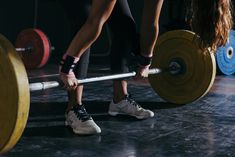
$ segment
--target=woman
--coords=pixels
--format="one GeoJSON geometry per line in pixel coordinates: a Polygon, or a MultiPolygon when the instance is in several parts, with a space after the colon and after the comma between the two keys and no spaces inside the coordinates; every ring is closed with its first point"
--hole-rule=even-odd
{"type": "MultiPolygon", "coordinates": [[[[77,34],[75,36],[61,62],[60,75],[61,79],[64,83],[67,90],[79,90],[82,86],[77,83],[73,68],[79,61],[83,54],[99,36],[104,24],[110,17],[115,9],[115,6],[120,2],[116,0],[93,0],[88,18],[77,34]]],[[[210,48],[214,51],[218,45],[219,46],[226,44],[229,32],[232,27],[231,2],[230,0],[192,0],[192,13],[191,24],[192,28],[201,38],[201,48],[210,48]]],[[[159,28],[158,22],[163,2],[163,0],[145,0],[144,3],[140,33],[140,52],[138,56],[139,67],[137,71],[137,78],[147,77],[150,64],[153,53],[153,49],[157,39],[159,28]]],[[[127,84],[125,80],[120,80],[116,82],[114,80],[114,88],[120,89],[122,90],[114,90],[114,95],[120,95],[120,97],[110,104],[109,114],[114,115],[120,113],[117,109],[121,107],[112,107],[113,105],[123,101],[123,97],[128,94],[126,88],[127,84]]],[[[74,118],[67,118],[68,123],[69,122],[75,133],[80,133],[78,125],[85,124],[78,120],[73,119],[79,119],[79,113],[85,113],[85,109],[79,105],[75,105],[75,108],[69,109],[67,115],[74,118]]],[[[82,134],[87,133],[87,134],[100,133],[100,129],[88,115],[88,121],[82,134]]],[[[134,113],[137,112],[143,113],[147,115],[146,117],[150,117],[154,115],[151,111],[136,107],[134,113]]],[[[131,100],[128,100],[130,105],[136,103],[131,100]]],[[[126,114],[132,115],[133,113],[126,112],[126,114]]]]}
{"type": "MultiPolygon", "coordinates": [[[[92,24],[98,19],[94,17],[98,15],[94,10],[98,9],[96,3],[100,3],[101,1],[98,2],[92,1],[93,3],[90,10],[90,15],[83,26],[84,19],[88,13],[86,9],[90,7],[90,1],[86,0],[81,0],[76,2],[77,6],[75,5],[77,9],[75,10],[71,9],[71,4],[64,1],[64,5],[67,10],[69,17],[79,21],[76,27],[81,27],[80,31],[78,32],[67,51],[68,52],[77,52],[79,46],[79,42],[85,42],[84,44],[88,46],[83,49],[84,50],[79,57],[75,57],[67,56],[67,52],[64,57],[64,61],[62,61],[62,70],[69,70],[65,77],[75,79],[75,75],[79,79],[85,78],[86,76],[89,59],[90,45],[98,36],[102,28],[97,29],[97,24],[102,21],[102,20],[97,23],[92,24]],[[66,64],[66,59],[77,64],[72,71],[70,66],[69,69],[66,64]],[[78,19],[76,15],[80,15],[78,19]],[[86,42],[87,40],[90,42],[86,42]],[[84,29],[85,24],[85,31],[84,29]]],[[[106,21],[113,35],[112,45],[110,54],[111,56],[111,69],[112,73],[123,73],[128,71],[127,65],[126,57],[137,45],[138,37],[135,22],[131,14],[129,6],[127,0],[118,0],[113,8],[112,14],[110,11],[109,19],[106,21]]],[[[72,128],[75,133],[80,134],[89,134],[100,133],[100,129],[95,123],[91,117],[86,111],[84,105],[82,105],[82,100],[83,86],[81,85],[76,86],[71,88],[67,86],[69,91],[69,104],[67,110],[66,117],[66,121],[68,125],[72,128]]],[[[144,109],[139,105],[132,99],[131,99],[127,90],[127,81],[123,79],[113,80],[113,85],[114,95],[109,107],[109,114],[114,116],[118,114],[125,114],[133,116],[139,119],[143,119],[155,116],[152,111],[144,109]]],[[[66,72],[63,72],[62,75],[66,72]]]]}

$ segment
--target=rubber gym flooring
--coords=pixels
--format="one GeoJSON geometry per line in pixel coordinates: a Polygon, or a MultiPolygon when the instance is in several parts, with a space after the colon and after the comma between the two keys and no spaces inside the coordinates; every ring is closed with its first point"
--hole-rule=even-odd
{"type": "MultiPolygon", "coordinates": [[[[154,117],[146,120],[140,120],[127,116],[122,116],[112,117],[107,114],[108,106],[112,96],[112,82],[108,81],[92,83],[85,85],[84,100],[87,110],[92,116],[96,123],[101,127],[102,131],[101,135],[82,136],[74,135],[70,129],[64,126],[64,112],[67,100],[66,91],[59,88],[35,92],[31,93],[31,104],[30,113],[27,126],[20,140],[12,150],[0,157],[51,157],[196,157],[235,157],[235,76],[217,76],[214,85],[208,94],[201,99],[192,103],[181,106],[168,103],[161,99],[151,88],[147,82],[135,82],[130,79],[129,90],[135,100],[144,107],[152,110],[156,113],[154,117]]],[[[49,66],[40,70],[35,70],[29,73],[29,76],[33,77],[45,74],[56,72],[54,66],[49,66]]],[[[51,80],[56,79],[52,77],[47,79],[35,78],[33,81],[51,80]]],[[[90,73],[91,76],[96,74],[90,73]]]]}

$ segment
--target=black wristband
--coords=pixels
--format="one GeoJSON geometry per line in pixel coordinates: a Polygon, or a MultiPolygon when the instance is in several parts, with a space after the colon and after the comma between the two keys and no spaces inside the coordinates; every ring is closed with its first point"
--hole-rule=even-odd
{"type": "Polygon", "coordinates": [[[146,57],[140,54],[137,56],[137,58],[139,65],[144,66],[150,65],[152,62],[152,57],[146,57]]]}
{"type": "Polygon", "coordinates": [[[60,63],[61,67],[61,72],[67,74],[69,74],[70,70],[74,68],[75,66],[75,57],[74,57],[67,55],[65,59],[61,59],[60,63]]]}

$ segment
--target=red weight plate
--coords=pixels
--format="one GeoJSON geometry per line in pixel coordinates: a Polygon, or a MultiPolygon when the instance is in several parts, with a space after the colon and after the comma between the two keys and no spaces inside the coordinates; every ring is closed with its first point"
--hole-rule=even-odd
{"type": "Polygon", "coordinates": [[[18,48],[31,48],[30,51],[27,51],[19,52],[20,56],[21,56],[25,66],[27,69],[31,69],[40,68],[44,66],[47,62],[49,58],[50,54],[50,50],[51,48],[50,43],[47,37],[41,30],[37,29],[26,29],[22,31],[21,31],[17,37],[15,47],[18,48]]]}

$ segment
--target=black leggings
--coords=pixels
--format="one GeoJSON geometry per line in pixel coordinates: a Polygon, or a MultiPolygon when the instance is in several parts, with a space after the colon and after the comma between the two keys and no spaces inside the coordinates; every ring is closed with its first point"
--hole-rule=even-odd
{"type": "MultiPolygon", "coordinates": [[[[122,73],[128,71],[127,64],[127,57],[136,46],[137,42],[137,34],[136,25],[131,13],[127,0],[118,0],[110,17],[107,22],[108,25],[112,33],[112,42],[110,56],[111,69],[112,73],[122,73]]],[[[79,30],[85,22],[88,16],[89,10],[91,4],[91,0],[68,1],[64,0],[63,5],[68,13],[68,17],[72,20],[76,20],[76,25],[73,25],[73,30],[79,30]]],[[[87,75],[89,61],[90,49],[89,47],[79,60],[79,64],[75,67],[74,72],[78,79],[84,79],[87,75]]]]}

